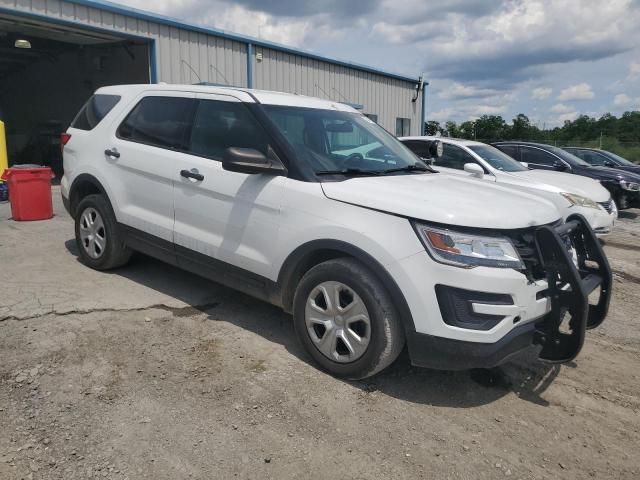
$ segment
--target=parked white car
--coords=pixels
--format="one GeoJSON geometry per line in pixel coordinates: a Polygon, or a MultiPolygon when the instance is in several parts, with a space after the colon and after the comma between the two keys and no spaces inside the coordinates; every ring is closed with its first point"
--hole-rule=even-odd
{"type": "Polygon", "coordinates": [[[235,88],[167,85],[133,85],[102,88],[86,103],[64,136],[64,175],[61,184],[63,202],[75,221],[75,235],[82,262],[101,271],[125,265],[134,249],[275,304],[292,313],[295,329],[304,348],[322,368],[340,377],[359,378],[374,375],[394,361],[406,344],[413,364],[434,368],[457,369],[495,366],[521,350],[537,344],[541,360],[566,363],[580,353],[586,329],[598,326],[606,317],[611,290],[611,270],[595,235],[582,216],[565,224],[555,204],[538,196],[466,178],[435,173],[389,133],[352,108],[339,103],[295,95],[235,88]],[[350,149],[378,142],[384,149],[383,156],[344,152],[350,149]],[[587,296],[600,286],[598,305],[589,308],[587,296]],[[565,312],[572,316],[570,333],[559,327],[565,312]]]}
{"type": "Polygon", "coordinates": [[[530,189],[554,202],[563,213],[563,217],[566,221],[576,214],[584,216],[597,234],[603,236],[611,232],[618,215],[616,205],[608,191],[597,181],[587,177],[546,170],[531,170],[491,145],[469,140],[427,136],[419,137],[403,137],[399,139],[418,156],[429,156],[428,149],[431,143],[436,140],[443,143],[442,156],[433,159],[432,165],[437,170],[444,173],[474,177],[506,186],[530,189]]]}

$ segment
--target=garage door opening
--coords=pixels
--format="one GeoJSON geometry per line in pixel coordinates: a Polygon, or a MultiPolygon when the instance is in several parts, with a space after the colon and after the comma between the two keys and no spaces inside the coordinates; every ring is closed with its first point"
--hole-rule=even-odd
{"type": "Polygon", "coordinates": [[[150,45],[148,41],[125,39],[112,35],[58,25],[32,22],[18,17],[0,16],[0,117],[5,123],[9,164],[35,164],[51,166],[58,178],[62,173],[62,163],[60,143],[60,133],[64,132],[82,106],[97,88],[108,85],[135,83],[150,83],[150,45]]]}

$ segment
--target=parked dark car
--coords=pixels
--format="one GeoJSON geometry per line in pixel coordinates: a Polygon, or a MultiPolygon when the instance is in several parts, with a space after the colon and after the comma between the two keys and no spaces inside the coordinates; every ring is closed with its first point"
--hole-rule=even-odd
{"type": "Polygon", "coordinates": [[[601,166],[593,166],[580,158],[560,148],[549,145],[528,142],[510,141],[492,143],[495,147],[533,169],[542,169],[559,171],[586,176],[598,180],[603,186],[609,190],[619,210],[636,207],[640,207],[640,174],[629,172],[624,170],[601,166]]]}
{"type": "Polygon", "coordinates": [[[636,164],[612,152],[604,150],[579,147],[563,147],[563,149],[587,162],[588,163],[593,166],[603,166],[628,171],[633,173],[640,174],[640,164],[636,164]]]}

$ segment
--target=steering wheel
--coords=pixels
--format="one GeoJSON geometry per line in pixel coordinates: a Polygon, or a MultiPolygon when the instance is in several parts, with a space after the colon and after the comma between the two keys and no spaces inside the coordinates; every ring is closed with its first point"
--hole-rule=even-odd
{"type": "Polygon", "coordinates": [[[353,165],[353,162],[357,161],[359,162],[363,160],[364,158],[362,154],[358,153],[353,153],[348,156],[347,156],[343,162],[343,167],[346,168],[357,167],[360,165],[353,165]]]}

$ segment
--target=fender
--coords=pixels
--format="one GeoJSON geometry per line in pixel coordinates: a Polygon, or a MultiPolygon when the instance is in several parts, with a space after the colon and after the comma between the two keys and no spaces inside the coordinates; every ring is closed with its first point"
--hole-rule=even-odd
{"type": "Polygon", "coordinates": [[[295,288],[300,279],[309,268],[323,261],[344,256],[349,256],[360,261],[375,274],[389,292],[392,300],[400,315],[406,333],[415,332],[415,326],[410,309],[402,292],[395,281],[385,268],[373,257],[363,250],[349,243],[343,241],[330,239],[318,239],[306,243],[296,248],[285,260],[280,270],[277,283],[280,287],[282,297],[280,303],[285,311],[291,312],[295,288]]]}
{"type": "Polygon", "coordinates": [[[77,176],[73,181],[69,189],[69,212],[72,217],[75,218],[75,211],[79,202],[78,196],[87,185],[91,185],[90,192],[94,192],[96,191],[105,196],[111,205],[110,198],[106,190],[98,179],[90,174],[84,173],[77,176]]]}

